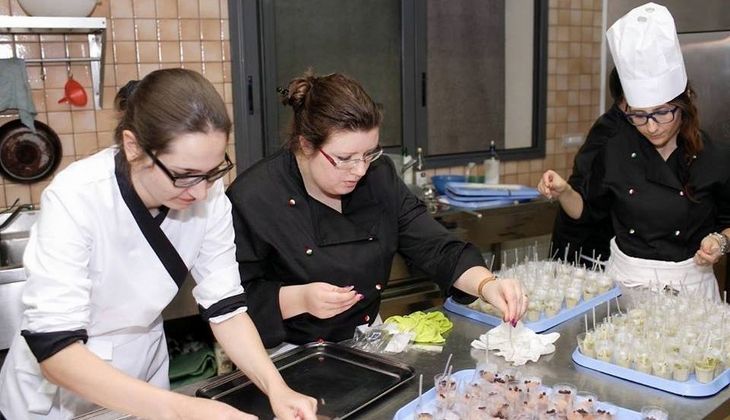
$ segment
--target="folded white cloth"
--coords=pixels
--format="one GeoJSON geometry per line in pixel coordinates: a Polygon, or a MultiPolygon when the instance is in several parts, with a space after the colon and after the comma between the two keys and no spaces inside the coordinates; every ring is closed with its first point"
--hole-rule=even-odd
{"type": "Polygon", "coordinates": [[[504,323],[481,335],[478,340],[473,340],[471,344],[474,348],[481,349],[498,350],[497,355],[503,357],[515,366],[523,365],[528,361],[536,362],[541,355],[549,354],[555,352],[555,347],[553,343],[560,337],[560,333],[541,334],[537,334],[525,326],[522,322],[518,322],[517,326],[513,328],[510,324],[504,323]]]}

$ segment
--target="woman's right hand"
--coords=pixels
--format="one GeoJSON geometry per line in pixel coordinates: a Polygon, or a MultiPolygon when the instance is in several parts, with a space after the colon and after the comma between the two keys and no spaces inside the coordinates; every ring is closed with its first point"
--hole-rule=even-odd
{"type": "Polygon", "coordinates": [[[340,287],[324,282],[315,282],[304,285],[304,291],[303,295],[305,311],[321,319],[325,319],[333,317],[349,309],[364,297],[363,295],[354,290],[354,286],[340,287]]]}
{"type": "Polygon", "coordinates": [[[569,184],[556,172],[552,170],[547,170],[542,176],[537,186],[538,191],[544,196],[549,199],[559,198],[559,196],[569,188],[569,184]]]}

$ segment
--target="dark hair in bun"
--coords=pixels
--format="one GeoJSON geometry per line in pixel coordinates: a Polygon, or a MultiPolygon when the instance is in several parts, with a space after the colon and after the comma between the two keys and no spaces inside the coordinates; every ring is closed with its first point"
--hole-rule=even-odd
{"type": "Polygon", "coordinates": [[[293,151],[298,150],[300,136],[306,139],[316,148],[320,148],[332,133],[342,131],[369,131],[380,126],[382,119],[382,114],[378,106],[365,91],[357,81],[339,73],[323,76],[317,76],[310,70],[304,74],[291,80],[286,88],[278,90],[282,97],[282,103],[287,106],[291,106],[293,110],[293,118],[288,136],[288,148],[293,151]]]}

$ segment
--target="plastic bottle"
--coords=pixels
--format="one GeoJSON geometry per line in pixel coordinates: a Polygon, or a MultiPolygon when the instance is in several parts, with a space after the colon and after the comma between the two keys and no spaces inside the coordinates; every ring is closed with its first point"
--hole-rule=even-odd
{"type": "Polygon", "coordinates": [[[489,157],[484,160],[485,184],[499,184],[500,172],[500,162],[496,150],[496,146],[494,141],[491,140],[489,150],[489,157]]]}
{"type": "Polygon", "coordinates": [[[466,182],[477,182],[476,166],[476,162],[469,162],[466,167],[465,170],[465,176],[466,182]]]}

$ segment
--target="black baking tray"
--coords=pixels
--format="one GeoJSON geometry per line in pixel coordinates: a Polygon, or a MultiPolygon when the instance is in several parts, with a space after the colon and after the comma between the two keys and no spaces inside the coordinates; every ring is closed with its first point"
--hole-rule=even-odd
{"type": "MultiPolygon", "coordinates": [[[[344,419],[408,381],[414,377],[414,369],[406,364],[337,344],[325,342],[318,342],[304,345],[276,357],[273,361],[286,383],[296,391],[316,398],[318,402],[318,417],[344,419]]],[[[274,416],[267,398],[242,372],[236,371],[197,390],[195,395],[220,401],[265,419],[270,419],[274,416]]]]}

